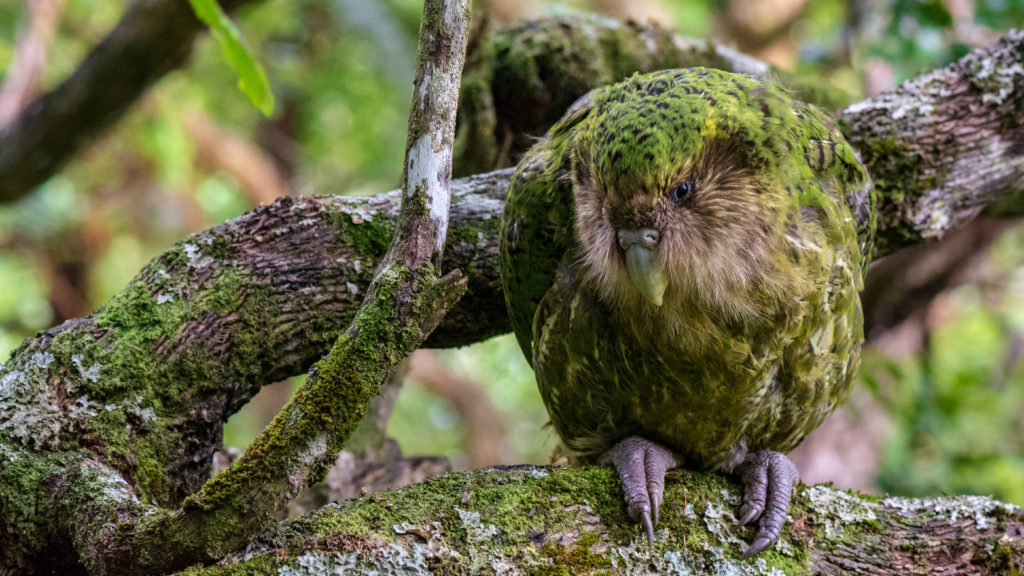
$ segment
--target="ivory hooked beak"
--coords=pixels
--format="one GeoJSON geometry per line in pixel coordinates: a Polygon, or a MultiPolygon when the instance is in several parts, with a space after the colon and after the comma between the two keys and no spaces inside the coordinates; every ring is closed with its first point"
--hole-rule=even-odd
{"type": "Polygon", "coordinates": [[[634,284],[647,300],[657,306],[661,306],[663,302],[663,296],[667,286],[667,280],[665,272],[657,253],[658,246],[660,239],[660,232],[652,228],[622,229],[617,233],[620,246],[624,251],[628,275],[634,284]]]}

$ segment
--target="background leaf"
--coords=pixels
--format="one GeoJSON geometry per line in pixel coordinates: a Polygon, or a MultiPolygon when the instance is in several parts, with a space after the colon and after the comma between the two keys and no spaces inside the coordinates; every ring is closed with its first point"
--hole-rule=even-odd
{"type": "Polygon", "coordinates": [[[264,115],[270,116],[274,108],[274,98],[269,86],[268,80],[262,67],[252,56],[245,47],[238,29],[215,0],[189,0],[198,18],[209,27],[230,66],[236,71],[239,77],[238,87],[264,115]]]}

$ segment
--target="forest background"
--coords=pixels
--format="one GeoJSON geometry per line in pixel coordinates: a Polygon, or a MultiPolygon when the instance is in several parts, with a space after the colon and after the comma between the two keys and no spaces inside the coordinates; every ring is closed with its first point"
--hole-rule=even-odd
{"type": "MultiPolygon", "coordinates": [[[[399,187],[421,6],[416,0],[270,0],[233,15],[252,54],[265,68],[277,105],[267,118],[238,90],[236,77],[211,38],[202,39],[188,65],[162,79],[123,119],[49,181],[15,203],[0,204],[0,360],[31,334],[94,310],[122,288],[148,260],[182,238],[287,194],[371,194],[399,187]]],[[[805,443],[794,456],[806,481],[902,495],[987,494],[1024,507],[1024,226],[1010,221],[981,221],[930,247],[901,252],[876,266],[865,299],[870,301],[869,346],[853,400],[805,443]]],[[[659,23],[686,36],[705,37],[843,89],[855,101],[889,88],[921,72],[946,65],[973,48],[990,44],[1009,28],[1024,28],[1024,0],[971,1],[711,0],[598,0],[555,3],[536,0],[492,0],[475,8],[495,26],[513,25],[525,18],[593,12],[659,23]]],[[[502,463],[546,463],[555,442],[529,368],[510,335],[461,349],[417,352],[387,428],[405,455],[444,455],[456,469],[502,463]]],[[[6,123],[29,98],[58,84],[116,23],[128,2],[121,0],[1,0],[0,5],[0,124],[6,123]]],[[[274,416],[296,384],[295,378],[266,388],[225,426],[225,445],[240,450],[274,416]]]]}

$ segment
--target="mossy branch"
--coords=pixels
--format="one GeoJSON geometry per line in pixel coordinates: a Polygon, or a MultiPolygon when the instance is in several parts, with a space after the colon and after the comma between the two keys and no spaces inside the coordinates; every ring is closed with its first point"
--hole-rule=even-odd
{"type": "Polygon", "coordinates": [[[821,486],[799,486],[781,542],[751,561],[738,559],[755,528],[737,526],[741,488],[717,474],[671,471],[667,477],[665,498],[653,548],[649,548],[640,528],[626,516],[614,470],[600,467],[552,468],[522,466],[472,471],[430,479],[417,485],[334,504],[267,532],[243,555],[231,556],[215,568],[188,572],[194,575],[276,574],[297,575],[343,573],[350,574],[604,574],[625,575],[684,574],[902,576],[906,574],[1009,575],[1024,564],[1024,510],[980,496],[919,499],[869,497],[821,486]]]}
{"type": "Polygon", "coordinates": [[[882,256],[902,247],[935,239],[973,219],[995,200],[992,214],[1021,216],[1024,210],[1024,116],[1024,31],[1011,31],[994,45],[972,52],[950,66],[925,74],[883,94],[845,108],[838,115],[845,134],[870,172],[880,199],[876,253],[882,256]]]}
{"type": "MultiPolygon", "coordinates": [[[[398,229],[352,323],[336,341],[328,356],[315,365],[306,381],[267,429],[253,441],[241,458],[186,498],[178,510],[143,504],[117,471],[95,460],[70,457],[56,498],[57,508],[69,521],[59,523],[65,536],[89,574],[161,574],[192,564],[213,562],[272,524],[287,502],[309,485],[320,480],[362,418],[393,366],[420,346],[464,292],[467,283],[456,270],[442,277],[438,273],[449,220],[452,149],[458,93],[465,52],[469,13],[468,0],[426,0],[421,24],[418,65],[410,120],[404,192],[401,196],[398,229]]],[[[119,321],[130,323],[135,315],[115,305],[107,311],[119,321]]],[[[148,287],[142,282],[132,298],[151,305],[148,287]]],[[[104,366],[96,362],[85,375],[86,380],[97,381],[104,366]]],[[[53,361],[52,355],[41,368],[45,370],[53,361]]],[[[81,367],[81,354],[71,357],[81,367]]],[[[234,288],[243,288],[244,278],[234,288]]]]}
{"type": "Polygon", "coordinates": [[[465,291],[465,282],[458,270],[441,277],[438,273],[449,219],[451,167],[457,103],[470,13],[467,0],[426,0],[421,25],[406,156],[406,169],[397,232],[367,292],[367,297],[350,326],[336,342],[327,357],[315,364],[307,379],[266,430],[257,437],[241,458],[185,500],[183,507],[185,520],[203,527],[204,546],[212,560],[241,545],[258,530],[266,527],[287,502],[308,486],[320,480],[361,420],[393,367],[421,344],[465,291]]]}

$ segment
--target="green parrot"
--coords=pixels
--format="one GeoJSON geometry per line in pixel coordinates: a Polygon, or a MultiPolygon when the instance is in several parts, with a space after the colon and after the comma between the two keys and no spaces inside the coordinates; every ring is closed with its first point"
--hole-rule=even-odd
{"type": "Polygon", "coordinates": [[[859,296],[874,229],[875,202],[869,176],[831,120],[817,108],[791,99],[781,87],[743,75],[698,68],[642,74],[586,94],[521,160],[510,183],[502,221],[501,278],[514,332],[533,369],[552,424],[566,449],[580,459],[614,464],[621,478],[628,512],[653,542],[666,470],[675,466],[737,473],[744,487],[740,524],[759,519],[758,531],[743,556],[747,559],[777,542],[799,474],[784,453],[794,448],[845,399],[859,364],[864,322],[859,296]]]}

